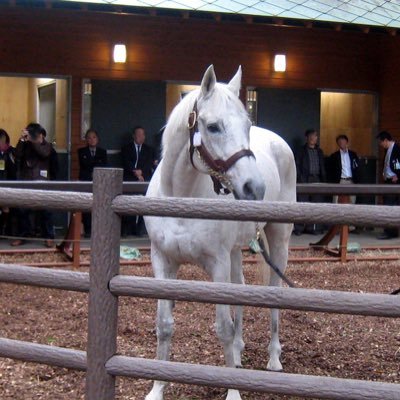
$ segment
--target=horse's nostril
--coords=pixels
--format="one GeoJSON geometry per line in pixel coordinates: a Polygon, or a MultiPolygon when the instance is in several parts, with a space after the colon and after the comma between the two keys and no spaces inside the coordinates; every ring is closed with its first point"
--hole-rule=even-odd
{"type": "Polygon", "coordinates": [[[256,198],[256,193],[254,185],[252,181],[248,181],[244,184],[243,188],[243,192],[246,199],[251,200],[255,200],[256,198]]]}

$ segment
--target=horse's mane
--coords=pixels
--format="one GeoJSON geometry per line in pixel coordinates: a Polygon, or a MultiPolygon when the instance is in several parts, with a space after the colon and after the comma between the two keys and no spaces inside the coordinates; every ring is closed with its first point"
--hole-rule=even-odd
{"type": "Polygon", "coordinates": [[[162,151],[163,159],[165,155],[170,144],[172,144],[177,147],[181,148],[182,141],[187,141],[189,137],[182,136],[182,130],[186,128],[190,112],[192,112],[196,98],[197,98],[201,89],[195,89],[187,94],[175,107],[172,112],[168,120],[162,139],[162,151]]]}

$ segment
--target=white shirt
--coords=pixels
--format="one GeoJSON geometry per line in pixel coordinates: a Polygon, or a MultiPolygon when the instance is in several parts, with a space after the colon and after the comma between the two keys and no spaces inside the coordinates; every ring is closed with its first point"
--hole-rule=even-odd
{"type": "Polygon", "coordinates": [[[340,148],[341,162],[342,169],[341,172],[341,178],[352,178],[351,163],[351,162],[348,150],[344,151],[341,149],[340,148]]]}
{"type": "Polygon", "coordinates": [[[394,142],[392,142],[388,149],[385,157],[384,164],[383,175],[385,179],[390,179],[396,175],[392,170],[390,166],[390,159],[394,144],[394,142]]]}

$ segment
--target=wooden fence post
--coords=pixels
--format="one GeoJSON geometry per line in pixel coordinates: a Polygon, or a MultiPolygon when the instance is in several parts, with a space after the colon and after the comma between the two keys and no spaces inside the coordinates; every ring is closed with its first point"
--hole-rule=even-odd
{"type": "Polygon", "coordinates": [[[110,279],[119,273],[119,254],[121,221],[119,216],[112,211],[111,204],[114,198],[122,192],[122,169],[96,168],[94,172],[93,185],[93,199],[90,280],[87,353],[86,400],[113,400],[115,396],[115,378],[107,373],[105,366],[107,360],[116,353],[118,298],[111,293],[108,286],[110,279]]]}

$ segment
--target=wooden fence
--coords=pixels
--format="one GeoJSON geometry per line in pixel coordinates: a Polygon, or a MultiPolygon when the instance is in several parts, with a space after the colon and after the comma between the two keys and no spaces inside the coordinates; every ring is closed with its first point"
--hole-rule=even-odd
{"type": "Polygon", "coordinates": [[[152,360],[116,355],[118,296],[146,297],[225,304],[236,304],[335,313],[400,318],[400,300],[398,296],[256,286],[200,282],[164,280],[119,275],[120,214],[135,214],[212,219],[290,222],[309,222],[355,224],[361,221],[363,225],[400,226],[400,207],[326,204],[312,204],[195,199],[153,199],[122,195],[122,169],[95,169],[92,194],[88,193],[18,189],[2,189],[0,193],[0,206],[43,208],[73,211],[92,211],[93,222],[91,268],[89,273],[0,264],[0,281],[4,282],[84,292],[89,292],[89,307],[87,352],[0,338],[0,356],[86,371],[86,400],[110,400],[115,398],[115,376],[125,376],[234,389],[325,399],[360,399],[392,400],[400,398],[400,384],[248,370],[152,360]]]}

